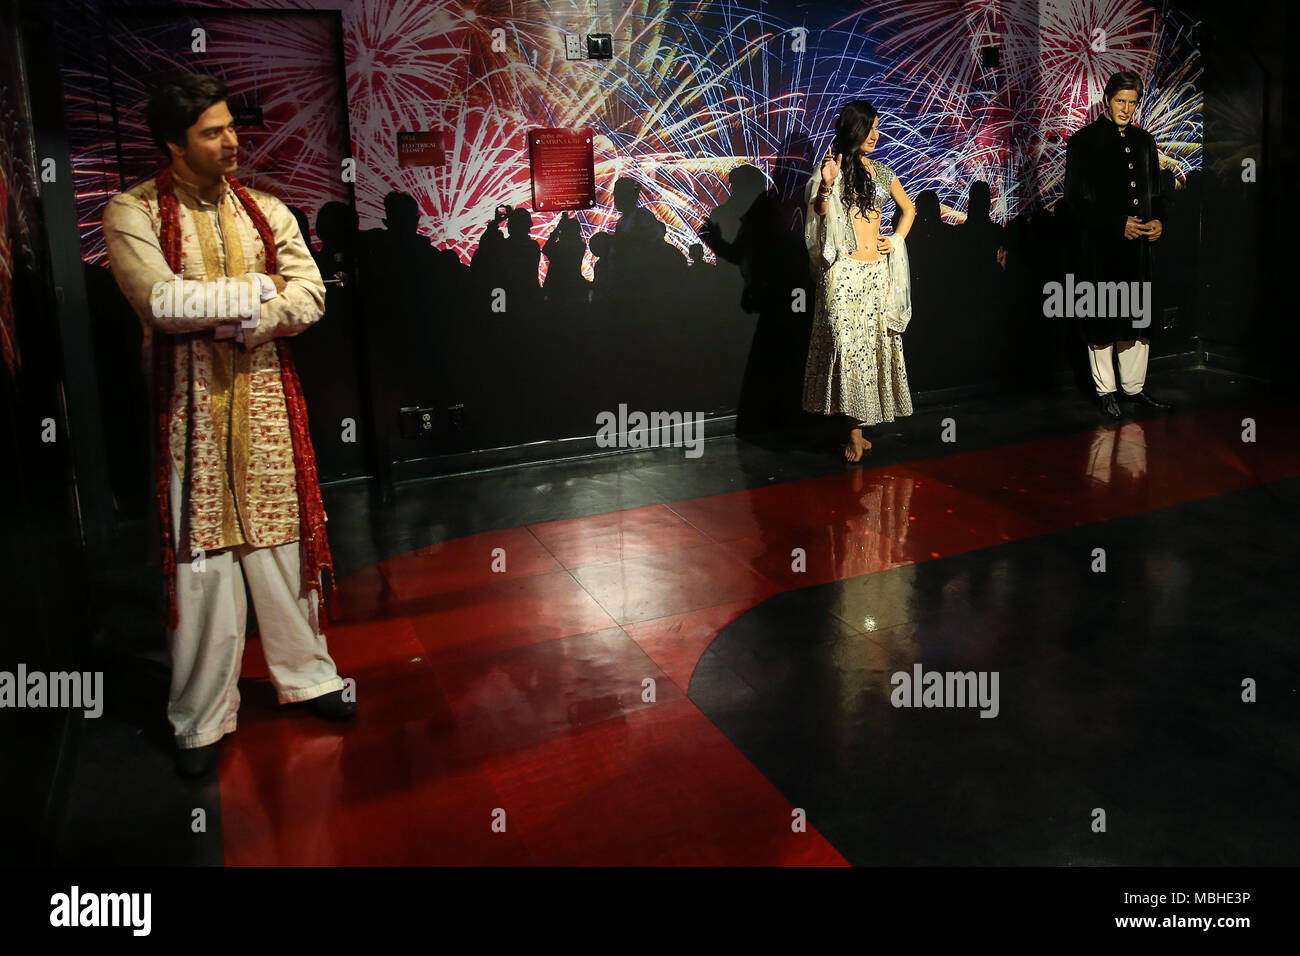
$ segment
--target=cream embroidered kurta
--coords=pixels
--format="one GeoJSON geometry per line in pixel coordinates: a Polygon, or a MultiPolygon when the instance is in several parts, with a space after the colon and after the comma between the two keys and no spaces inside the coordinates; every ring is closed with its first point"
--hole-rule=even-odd
{"type": "MultiPolygon", "coordinates": [[[[243,342],[217,338],[214,329],[239,321],[226,316],[157,317],[160,284],[174,283],[159,240],[161,219],[155,183],[152,179],[109,200],[102,221],[111,268],[119,285],[141,319],[144,331],[144,362],[148,373],[154,331],[177,334],[170,405],[170,454],[186,492],[179,555],[246,544],[263,548],[299,540],[300,529],[293,452],[275,337],[297,334],[322,318],[326,288],[290,211],[274,196],[248,189],[270,225],[276,241],[279,273],[287,283],[284,292],[262,303],[257,326],[242,329],[243,342]]],[[[261,299],[262,283],[251,274],[265,273],[266,259],[261,240],[242,203],[225,182],[217,202],[207,202],[178,178],[175,183],[182,237],[183,299],[207,292],[207,284],[228,276],[247,284],[251,300],[261,299]]]]}

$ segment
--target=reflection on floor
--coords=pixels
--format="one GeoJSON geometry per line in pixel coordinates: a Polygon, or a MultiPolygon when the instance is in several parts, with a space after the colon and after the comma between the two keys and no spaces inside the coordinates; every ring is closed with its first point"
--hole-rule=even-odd
{"type": "Polygon", "coordinates": [[[248,641],[239,731],[225,742],[220,775],[221,831],[226,864],[430,864],[1255,863],[1294,858],[1296,826],[1285,814],[1289,791],[1268,758],[1300,743],[1276,702],[1294,686],[1297,653],[1285,637],[1296,614],[1294,532],[1300,499],[1300,434],[1294,408],[1254,401],[1097,424],[1078,409],[1003,413],[1027,431],[1011,439],[988,419],[959,415],[956,446],[929,436],[922,419],[882,429],[873,458],[854,467],[796,446],[725,440],[688,463],[663,452],[412,485],[387,519],[338,490],[327,497],[345,616],[329,633],[341,674],[355,679],[361,715],[341,728],[276,708],[257,641],[248,641]],[[891,675],[913,669],[999,672],[1000,712],[891,707],[891,675]],[[1241,680],[1259,680],[1260,704],[1241,704],[1241,680]],[[1107,811],[1107,833],[1092,832],[1095,808],[1107,811]],[[1243,418],[1256,420],[1257,441],[1242,441],[1243,418]]]}
{"type": "Polygon", "coordinates": [[[264,862],[1271,863],[1298,857],[1290,758],[1300,747],[1294,719],[1300,479],[1295,412],[1239,376],[1204,369],[1162,370],[1151,389],[1177,406],[1171,415],[1132,409],[1114,426],[1082,395],[1000,396],[933,407],[875,431],[868,462],[846,467],[829,439],[810,431],[710,440],[700,460],[666,449],[403,484],[392,507],[377,506],[362,483],[326,487],[329,532],[349,617],[329,634],[343,673],[356,680],[362,714],[342,729],[275,706],[256,641],[249,642],[239,731],[225,740],[220,779],[194,784],[174,777],[165,712],[168,664],[159,633],[155,577],[128,559],[153,541],[127,542],[104,606],[104,715],[78,724],[68,794],[51,860],[55,866],[264,862]],[[889,706],[893,675],[921,664],[925,672],[999,672],[999,713],[889,706]],[[1258,680],[1258,704],[1240,703],[1244,679],[1258,680]],[[1095,808],[1108,813],[1106,833],[1091,831],[1095,808]],[[1250,417],[1258,440],[1242,442],[1242,419],[1250,417]],[[196,807],[207,811],[206,831],[192,827],[196,807]],[[1104,548],[1107,572],[1091,571],[1104,548]]]}

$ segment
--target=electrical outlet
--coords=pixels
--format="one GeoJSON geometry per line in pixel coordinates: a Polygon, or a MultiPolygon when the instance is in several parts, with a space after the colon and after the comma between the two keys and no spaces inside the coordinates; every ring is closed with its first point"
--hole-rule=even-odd
{"type": "Polygon", "coordinates": [[[611,34],[587,34],[587,57],[593,59],[612,59],[612,38],[611,34]]]}
{"type": "Polygon", "coordinates": [[[583,59],[582,40],[580,35],[565,34],[565,51],[567,60],[583,59]]]}
{"type": "Polygon", "coordinates": [[[461,431],[464,427],[464,404],[461,403],[456,405],[448,407],[449,426],[451,431],[461,431]]]}
{"type": "Polygon", "coordinates": [[[434,426],[436,409],[429,407],[402,407],[400,411],[400,433],[404,439],[414,439],[432,433],[434,426]]]}

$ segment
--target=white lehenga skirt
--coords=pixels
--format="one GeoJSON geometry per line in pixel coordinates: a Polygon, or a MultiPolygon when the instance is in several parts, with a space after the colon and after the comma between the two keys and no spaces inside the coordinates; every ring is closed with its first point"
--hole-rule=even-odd
{"type": "Polygon", "coordinates": [[[888,269],[885,257],[869,262],[841,256],[821,278],[805,371],[803,410],[821,414],[845,414],[869,425],[914,414],[907,378],[901,335],[888,329],[883,318],[888,286],[888,269]]]}

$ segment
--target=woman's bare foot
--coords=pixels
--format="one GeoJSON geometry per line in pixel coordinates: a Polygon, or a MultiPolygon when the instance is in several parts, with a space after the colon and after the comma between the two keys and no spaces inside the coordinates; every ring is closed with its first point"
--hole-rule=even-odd
{"type": "Polygon", "coordinates": [[[860,427],[855,427],[850,432],[849,441],[846,445],[844,451],[846,461],[853,462],[859,462],[862,458],[863,454],[872,447],[871,442],[865,439],[860,427]]]}

